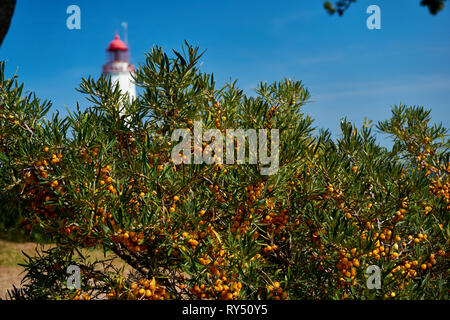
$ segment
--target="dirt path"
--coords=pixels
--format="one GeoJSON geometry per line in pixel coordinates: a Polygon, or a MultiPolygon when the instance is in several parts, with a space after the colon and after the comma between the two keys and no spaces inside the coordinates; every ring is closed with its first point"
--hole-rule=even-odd
{"type": "MultiPolygon", "coordinates": [[[[22,243],[0,240],[0,299],[8,299],[7,291],[12,289],[13,285],[19,288],[24,274],[24,268],[17,264],[22,263],[25,261],[22,251],[33,257],[36,254],[35,249],[41,249],[42,245],[31,242],[26,242],[22,243]]],[[[102,250],[93,249],[88,252],[83,248],[84,253],[88,253],[91,258],[95,260],[96,258],[100,259],[104,258],[102,250]]],[[[126,264],[121,260],[114,264],[118,267],[126,264]]],[[[132,270],[130,266],[125,266],[125,273],[127,274],[132,270]]],[[[53,246],[51,245],[44,245],[44,250],[53,246]]]]}
{"type": "Polygon", "coordinates": [[[19,243],[2,240],[0,240],[0,299],[8,299],[7,290],[12,289],[14,285],[20,288],[20,283],[24,275],[21,273],[25,270],[22,267],[17,264],[24,262],[24,256],[22,250],[28,254],[33,255],[36,248],[40,248],[40,245],[32,242],[19,243]]]}

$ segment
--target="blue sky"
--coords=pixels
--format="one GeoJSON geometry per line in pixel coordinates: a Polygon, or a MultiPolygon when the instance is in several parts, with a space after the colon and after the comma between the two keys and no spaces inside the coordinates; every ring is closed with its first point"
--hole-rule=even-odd
{"type": "Polygon", "coordinates": [[[144,53],[156,44],[170,52],[172,48],[179,49],[184,40],[208,50],[202,58],[202,71],[213,72],[220,85],[232,78],[249,94],[254,94],[253,90],[260,81],[273,82],[286,77],[302,81],[311,90],[312,102],[303,110],[314,118],[316,127],[329,128],[335,136],[339,133],[339,121],[343,116],[361,126],[364,117],[377,121],[389,117],[392,105],[402,103],[430,108],[434,120],[450,128],[450,7],[435,16],[430,15],[427,8],[419,6],[419,0],[359,0],[341,17],[327,15],[322,6],[323,0],[271,1],[262,0],[256,1],[184,1],[50,0],[18,0],[10,30],[0,49],[0,60],[8,60],[7,70],[10,75],[17,70],[27,89],[35,91],[39,97],[52,100],[54,107],[64,113],[65,106],[72,110],[78,101],[83,107],[89,104],[76,90],[82,77],[99,76],[106,57],[105,50],[117,30],[122,35],[121,21],[128,22],[131,59],[135,66],[144,61],[144,53]],[[376,3],[381,9],[381,30],[368,30],[366,26],[366,7],[376,3]],[[77,4],[81,10],[81,30],[70,30],[66,28],[67,6],[77,4]]]}

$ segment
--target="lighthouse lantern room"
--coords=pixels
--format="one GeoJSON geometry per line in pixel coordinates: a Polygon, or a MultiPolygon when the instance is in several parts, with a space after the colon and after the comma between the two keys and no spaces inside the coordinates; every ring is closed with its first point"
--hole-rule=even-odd
{"type": "Polygon", "coordinates": [[[112,84],[118,85],[122,93],[128,93],[131,102],[136,96],[136,91],[135,86],[132,79],[132,75],[134,71],[134,66],[130,64],[129,59],[129,50],[127,45],[120,39],[119,35],[115,35],[114,39],[109,44],[108,48],[106,49],[107,53],[107,63],[103,65],[102,72],[104,74],[110,76],[112,84]]]}

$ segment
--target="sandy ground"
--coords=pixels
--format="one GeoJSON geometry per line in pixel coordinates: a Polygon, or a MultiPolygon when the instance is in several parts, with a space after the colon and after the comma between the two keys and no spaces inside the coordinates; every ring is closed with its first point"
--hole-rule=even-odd
{"type": "MultiPolygon", "coordinates": [[[[22,251],[26,252],[29,256],[35,256],[35,248],[41,249],[42,246],[36,243],[30,242],[19,243],[2,240],[0,240],[0,299],[8,299],[9,297],[7,291],[12,289],[13,285],[19,288],[24,275],[24,268],[17,265],[25,261],[22,251]]],[[[100,259],[103,258],[103,253],[99,250],[89,253],[90,256],[96,256],[100,259]]],[[[125,268],[125,273],[128,273],[133,269],[127,265],[125,268]]],[[[120,262],[121,260],[114,264],[118,266],[124,265],[124,262],[120,262]]],[[[45,245],[43,249],[48,249],[52,245],[45,245]]]]}
{"type": "Polygon", "coordinates": [[[21,275],[23,268],[19,267],[9,266],[0,266],[0,299],[8,299],[7,290],[13,289],[13,285],[17,287],[20,287],[20,283],[22,279],[23,274],[21,275]]]}
{"type": "Polygon", "coordinates": [[[22,272],[24,271],[23,267],[16,265],[24,261],[22,251],[26,252],[28,254],[32,254],[35,252],[35,248],[39,248],[40,245],[31,242],[19,243],[0,240],[0,299],[8,299],[7,290],[12,288],[14,284],[18,288],[24,275],[22,272]]]}

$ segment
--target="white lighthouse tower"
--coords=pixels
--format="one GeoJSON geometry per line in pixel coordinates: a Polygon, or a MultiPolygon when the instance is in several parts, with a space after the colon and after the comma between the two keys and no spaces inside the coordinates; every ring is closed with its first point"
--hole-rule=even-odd
{"type": "Polygon", "coordinates": [[[134,66],[129,63],[129,50],[126,44],[120,39],[119,35],[116,34],[113,40],[109,44],[107,50],[107,62],[102,69],[102,73],[110,76],[112,85],[117,84],[122,94],[128,93],[131,102],[136,96],[136,90],[135,85],[132,80],[132,75],[134,71],[134,66]]]}

